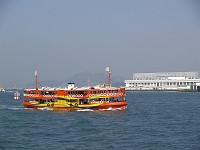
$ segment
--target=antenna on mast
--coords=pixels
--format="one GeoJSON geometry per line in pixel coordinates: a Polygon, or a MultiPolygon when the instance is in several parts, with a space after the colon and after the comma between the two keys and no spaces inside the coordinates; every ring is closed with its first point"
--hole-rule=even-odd
{"type": "Polygon", "coordinates": [[[108,80],[107,78],[108,82],[108,87],[110,87],[110,79],[111,81],[110,76],[111,72],[110,71],[110,67],[106,67],[105,70],[108,74],[108,80]]]}
{"type": "Polygon", "coordinates": [[[38,90],[38,85],[39,83],[37,69],[35,72],[35,78],[36,86],[36,90],[38,90]]]}

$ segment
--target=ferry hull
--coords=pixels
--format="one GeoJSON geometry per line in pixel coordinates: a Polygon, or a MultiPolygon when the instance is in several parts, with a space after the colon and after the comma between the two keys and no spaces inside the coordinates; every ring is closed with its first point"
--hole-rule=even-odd
{"type": "Polygon", "coordinates": [[[29,101],[24,101],[23,104],[26,108],[40,109],[57,110],[69,111],[86,110],[125,110],[127,106],[127,102],[126,101],[118,102],[111,102],[111,103],[109,102],[97,103],[82,105],[69,105],[71,104],[63,105],[56,104],[52,105],[53,104],[49,105],[33,104],[29,101]]]}

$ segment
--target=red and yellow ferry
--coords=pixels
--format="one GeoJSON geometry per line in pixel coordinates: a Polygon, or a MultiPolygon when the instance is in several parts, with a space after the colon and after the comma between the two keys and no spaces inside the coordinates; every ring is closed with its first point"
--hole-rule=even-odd
{"type": "MultiPolygon", "coordinates": [[[[109,83],[108,86],[103,85],[99,85],[94,87],[85,87],[77,88],[74,83],[68,83],[68,87],[64,88],[47,88],[49,87],[38,88],[38,78],[36,73],[36,88],[34,89],[25,89],[24,92],[24,98],[23,105],[28,108],[42,109],[57,110],[66,110],[70,111],[77,110],[122,110],[126,109],[127,105],[127,103],[125,99],[126,94],[125,92],[125,88],[121,87],[111,87],[109,83]]],[[[110,82],[110,79],[108,79],[108,82],[110,82]]],[[[109,78],[110,76],[110,70],[109,73],[109,78]]]]}

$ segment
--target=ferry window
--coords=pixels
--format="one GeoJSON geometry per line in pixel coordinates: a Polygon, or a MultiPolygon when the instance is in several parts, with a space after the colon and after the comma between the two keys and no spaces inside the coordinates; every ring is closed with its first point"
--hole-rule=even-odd
{"type": "Polygon", "coordinates": [[[46,103],[46,100],[40,100],[41,105],[42,104],[46,103]]]}
{"type": "Polygon", "coordinates": [[[51,95],[55,95],[55,92],[53,91],[51,91],[51,95]]]}
{"type": "Polygon", "coordinates": [[[104,98],[99,98],[99,101],[104,101],[106,99],[104,98]]]}
{"type": "Polygon", "coordinates": [[[29,92],[28,91],[24,91],[24,94],[28,94],[29,92]]]}
{"type": "Polygon", "coordinates": [[[107,101],[114,101],[114,98],[107,98],[107,101]]]}
{"type": "Polygon", "coordinates": [[[90,91],[90,94],[92,94],[92,91],[90,91]]]}
{"type": "Polygon", "coordinates": [[[44,94],[45,95],[48,93],[45,91],[44,94]]]}
{"type": "Polygon", "coordinates": [[[82,100],[83,104],[87,104],[88,102],[88,100],[86,99],[84,99],[82,100]]]}
{"type": "Polygon", "coordinates": [[[52,95],[56,95],[58,93],[54,91],[50,91],[49,94],[52,95]]]}
{"type": "Polygon", "coordinates": [[[77,99],[70,99],[69,101],[73,103],[73,102],[77,102],[77,99]]]}

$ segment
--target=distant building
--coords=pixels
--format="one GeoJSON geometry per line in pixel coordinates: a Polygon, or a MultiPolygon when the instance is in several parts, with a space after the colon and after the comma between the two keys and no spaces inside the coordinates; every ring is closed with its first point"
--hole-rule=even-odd
{"type": "Polygon", "coordinates": [[[190,91],[190,90],[194,91],[199,90],[200,92],[200,79],[198,75],[198,72],[159,72],[155,73],[134,73],[133,75],[133,79],[131,80],[125,80],[125,84],[126,90],[170,90],[177,90],[190,91]]]}

